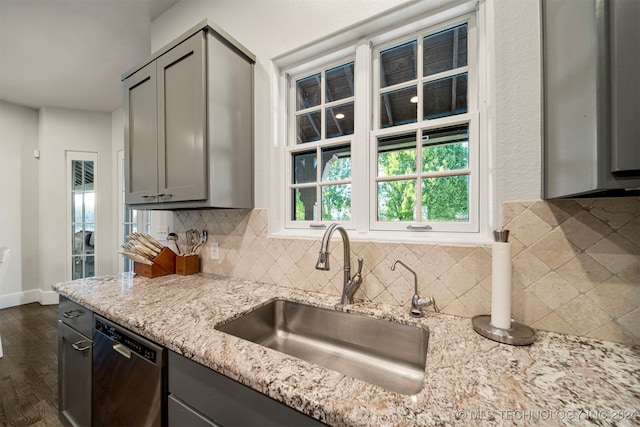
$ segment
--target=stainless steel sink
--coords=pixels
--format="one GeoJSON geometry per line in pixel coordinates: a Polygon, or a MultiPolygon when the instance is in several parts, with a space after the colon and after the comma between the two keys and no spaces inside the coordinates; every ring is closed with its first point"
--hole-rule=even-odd
{"type": "Polygon", "coordinates": [[[411,395],[420,392],[423,386],[429,331],[421,327],[406,325],[359,315],[321,308],[283,300],[276,300],[217,328],[221,331],[325,367],[399,393],[411,395]]]}

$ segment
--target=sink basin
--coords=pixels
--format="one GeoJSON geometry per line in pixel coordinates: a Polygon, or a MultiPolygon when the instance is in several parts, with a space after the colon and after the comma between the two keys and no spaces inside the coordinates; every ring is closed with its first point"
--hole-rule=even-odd
{"type": "Polygon", "coordinates": [[[216,328],[221,331],[319,365],[399,393],[410,395],[418,393],[423,386],[429,331],[420,327],[401,324],[360,315],[331,310],[283,300],[276,300],[216,328]]]}

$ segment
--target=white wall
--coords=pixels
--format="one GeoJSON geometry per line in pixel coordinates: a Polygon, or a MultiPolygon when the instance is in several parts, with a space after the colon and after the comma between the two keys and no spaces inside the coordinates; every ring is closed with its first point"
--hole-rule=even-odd
{"type": "Polygon", "coordinates": [[[38,111],[33,109],[6,102],[0,100],[0,246],[8,246],[11,250],[11,257],[5,279],[0,288],[0,308],[34,301],[38,299],[37,291],[38,285],[38,219],[38,177],[39,173],[38,162],[33,156],[33,150],[38,147],[38,111]]]}
{"type": "MultiPolygon", "coordinates": [[[[269,207],[270,158],[273,154],[273,126],[270,71],[270,59],[337,32],[367,18],[415,2],[408,0],[304,0],[183,0],[152,23],[151,46],[154,52],[203,19],[208,18],[219,25],[257,56],[255,97],[256,105],[255,127],[256,159],[256,207],[269,207]]],[[[537,199],[541,197],[541,109],[539,0],[484,0],[489,28],[486,35],[488,43],[488,83],[489,135],[490,151],[486,154],[491,159],[493,218],[502,218],[501,202],[506,200],[537,199]]]]}
{"type": "Polygon", "coordinates": [[[70,261],[66,255],[67,231],[67,202],[68,198],[66,184],[66,151],[98,152],[98,174],[96,178],[96,204],[97,226],[96,231],[97,245],[96,274],[111,274],[115,272],[113,265],[113,216],[112,184],[113,180],[112,165],[112,118],[110,113],[88,112],[46,107],[40,110],[40,123],[39,142],[41,151],[39,189],[40,195],[39,218],[39,228],[40,274],[39,287],[45,292],[51,292],[51,285],[57,282],[66,280],[66,264],[70,261]]]}

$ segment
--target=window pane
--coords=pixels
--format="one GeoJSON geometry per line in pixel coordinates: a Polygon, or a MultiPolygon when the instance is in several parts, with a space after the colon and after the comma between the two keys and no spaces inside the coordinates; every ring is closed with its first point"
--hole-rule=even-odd
{"type": "Polygon", "coordinates": [[[423,119],[431,119],[458,114],[467,113],[467,75],[465,73],[459,75],[428,82],[423,85],[423,93],[424,97],[423,106],[423,119]]]}
{"type": "Polygon", "coordinates": [[[321,99],[321,74],[317,72],[317,74],[307,77],[296,82],[296,91],[297,105],[296,110],[301,110],[315,106],[320,105],[321,99]]]}
{"type": "Polygon", "coordinates": [[[398,135],[378,139],[378,176],[389,176],[411,174],[416,173],[416,140],[415,133],[398,135]]]}
{"type": "Polygon", "coordinates": [[[353,134],[354,130],[354,104],[352,102],[345,104],[329,108],[326,111],[326,138],[330,138],[340,136],[353,134]]]}
{"type": "Polygon", "coordinates": [[[85,231],[84,244],[84,254],[93,254],[95,251],[95,243],[96,245],[95,236],[95,231],[93,231],[93,224],[88,224],[85,231]]]}
{"type": "Polygon", "coordinates": [[[380,52],[380,86],[381,88],[412,80],[417,77],[416,56],[417,40],[412,41],[380,52]]]}
{"type": "Polygon", "coordinates": [[[293,154],[292,156],[293,172],[292,182],[295,184],[316,182],[316,172],[317,164],[316,153],[315,150],[306,152],[293,154]]]}
{"type": "Polygon", "coordinates": [[[83,222],[83,196],[82,192],[72,192],[73,203],[71,207],[72,209],[71,217],[72,222],[76,223],[83,222]]]}
{"type": "Polygon", "coordinates": [[[326,71],[326,102],[330,102],[350,97],[354,95],[354,62],[349,63],[326,71]]]}
{"type": "Polygon", "coordinates": [[[341,185],[322,186],[322,221],[347,221],[351,219],[351,184],[345,184],[341,185]]]}
{"type": "Polygon", "coordinates": [[[292,189],[292,220],[298,221],[307,220],[317,220],[317,211],[316,188],[312,187],[313,188],[308,188],[292,189]]]}
{"type": "Polygon", "coordinates": [[[84,266],[83,259],[81,256],[75,256],[73,257],[72,258],[72,280],[73,280],[85,277],[83,275],[84,266]]]}
{"type": "Polygon", "coordinates": [[[92,191],[84,193],[84,222],[94,222],[95,214],[95,193],[92,191]]]}
{"type": "Polygon", "coordinates": [[[322,181],[325,182],[329,181],[346,180],[351,178],[351,155],[350,144],[327,148],[322,149],[322,181]]]}
{"type": "Polygon", "coordinates": [[[73,224],[72,248],[72,255],[79,255],[83,253],[84,249],[84,235],[83,224],[73,224]]]}
{"type": "Polygon", "coordinates": [[[84,190],[86,191],[90,191],[94,190],[94,180],[93,165],[93,161],[85,161],[84,164],[84,178],[83,176],[84,190]]]}
{"type": "Polygon", "coordinates": [[[377,186],[377,209],[378,207],[377,217],[379,221],[413,221],[415,217],[415,190],[416,180],[400,180],[402,181],[379,182],[377,186]]]}
{"type": "Polygon", "coordinates": [[[465,222],[469,220],[468,181],[468,175],[456,176],[422,179],[422,221],[448,221],[465,222]]]}
{"type": "Polygon", "coordinates": [[[83,188],[83,180],[82,182],[83,174],[83,162],[81,161],[73,160],[71,163],[72,172],[72,176],[71,178],[72,182],[72,186],[71,190],[77,190],[81,191],[83,188]]]}
{"type": "Polygon", "coordinates": [[[415,85],[411,87],[381,94],[380,97],[380,126],[383,128],[416,122],[417,106],[417,93],[415,85]]]}
{"type": "Polygon", "coordinates": [[[423,41],[423,76],[427,76],[467,65],[467,23],[451,29],[450,29],[425,37],[423,41]]]}
{"type": "Polygon", "coordinates": [[[468,168],[469,163],[468,130],[468,125],[460,126],[423,131],[422,138],[422,168],[423,172],[431,172],[444,171],[468,168]]]}
{"type": "Polygon", "coordinates": [[[299,144],[309,142],[318,141],[321,136],[321,115],[320,111],[310,113],[296,116],[297,126],[297,139],[296,143],[299,144]]]}
{"type": "Polygon", "coordinates": [[[83,277],[94,277],[95,275],[94,256],[87,256],[85,259],[85,276],[83,277]]]}

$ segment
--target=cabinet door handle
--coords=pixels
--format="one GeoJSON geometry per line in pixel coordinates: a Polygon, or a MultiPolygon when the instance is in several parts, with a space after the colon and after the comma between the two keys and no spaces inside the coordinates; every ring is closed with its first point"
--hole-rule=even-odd
{"type": "Polygon", "coordinates": [[[72,344],[72,348],[75,350],[83,352],[93,347],[93,342],[89,340],[82,340],[72,344]],[[83,343],[87,343],[85,344],[83,346],[83,343]]]}
{"type": "Polygon", "coordinates": [[[140,197],[145,198],[152,198],[156,196],[151,195],[143,195],[140,197]]]}
{"type": "Polygon", "coordinates": [[[64,317],[68,319],[76,318],[83,314],[82,313],[82,312],[78,310],[72,310],[64,312],[63,313],[63,317],[64,317]]]}
{"type": "Polygon", "coordinates": [[[172,197],[172,194],[170,193],[160,193],[162,194],[158,194],[157,197],[172,197]]]}

